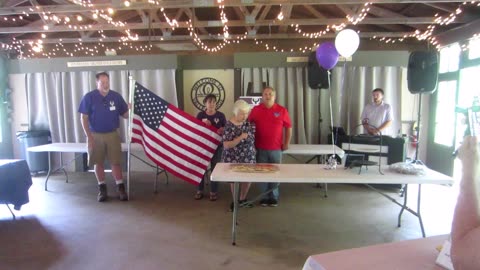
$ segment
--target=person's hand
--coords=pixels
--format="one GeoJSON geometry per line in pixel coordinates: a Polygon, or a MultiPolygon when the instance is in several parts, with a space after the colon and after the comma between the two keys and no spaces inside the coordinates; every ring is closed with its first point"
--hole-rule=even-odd
{"type": "Polygon", "coordinates": [[[463,169],[464,173],[472,173],[472,176],[477,176],[479,172],[479,166],[480,166],[479,162],[480,160],[479,156],[479,152],[478,138],[471,136],[466,136],[461,146],[458,151],[458,157],[462,162],[463,169]]]}
{"type": "Polygon", "coordinates": [[[375,132],[373,128],[369,126],[368,127],[367,125],[366,130],[369,135],[375,135],[375,132]]]}
{"type": "Polygon", "coordinates": [[[240,140],[243,140],[248,138],[248,133],[245,132],[243,133],[239,136],[240,140]]]}
{"type": "Polygon", "coordinates": [[[205,118],[201,120],[203,121],[202,122],[206,124],[207,126],[211,126],[212,125],[210,121],[206,118],[205,118]]]}
{"type": "Polygon", "coordinates": [[[289,148],[289,144],[283,144],[282,147],[282,151],[288,150],[289,148]]]}
{"type": "Polygon", "coordinates": [[[368,126],[367,129],[368,134],[373,135],[378,135],[380,134],[379,130],[370,126],[368,126]]]}
{"type": "Polygon", "coordinates": [[[87,136],[87,149],[92,150],[94,147],[94,140],[93,136],[89,135],[91,136],[87,136]]]}
{"type": "Polygon", "coordinates": [[[217,134],[222,135],[224,130],[224,127],[222,127],[217,130],[217,134]]]}

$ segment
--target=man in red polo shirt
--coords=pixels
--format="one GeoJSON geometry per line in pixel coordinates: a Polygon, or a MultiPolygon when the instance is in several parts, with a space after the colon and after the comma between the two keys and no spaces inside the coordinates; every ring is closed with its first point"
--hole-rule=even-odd
{"type": "MultiPolygon", "coordinates": [[[[290,143],[292,132],[290,116],[286,108],[275,103],[275,91],[270,86],[263,89],[262,98],[262,103],[252,109],[249,117],[249,121],[255,123],[256,127],[255,140],[255,145],[257,149],[257,163],[281,163],[282,157],[282,151],[288,149],[290,143]]],[[[270,206],[274,207],[278,205],[279,194],[278,183],[261,183],[261,189],[264,194],[260,202],[261,206],[270,206]]]]}

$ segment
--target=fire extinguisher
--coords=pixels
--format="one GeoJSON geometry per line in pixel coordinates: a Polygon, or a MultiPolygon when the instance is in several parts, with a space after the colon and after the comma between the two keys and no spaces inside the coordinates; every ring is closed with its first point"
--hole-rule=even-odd
{"type": "Polygon", "coordinates": [[[418,142],[417,137],[416,135],[411,135],[410,138],[410,142],[412,147],[416,147],[418,142]]]}
{"type": "Polygon", "coordinates": [[[416,147],[418,142],[417,133],[417,129],[418,127],[417,122],[414,122],[412,126],[412,135],[409,136],[411,145],[412,147],[416,147]]]}

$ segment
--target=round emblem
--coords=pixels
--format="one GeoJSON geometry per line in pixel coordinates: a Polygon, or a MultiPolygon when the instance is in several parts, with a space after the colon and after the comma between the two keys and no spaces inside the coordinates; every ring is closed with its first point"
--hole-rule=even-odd
{"type": "Polygon", "coordinates": [[[191,92],[191,98],[192,102],[196,108],[202,111],[206,109],[205,105],[203,103],[203,99],[209,94],[214,94],[217,98],[216,109],[218,109],[223,105],[225,98],[225,91],[223,85],[217,80],[213,78],[206,77],[199,80],[193,85],[191,92]]]}

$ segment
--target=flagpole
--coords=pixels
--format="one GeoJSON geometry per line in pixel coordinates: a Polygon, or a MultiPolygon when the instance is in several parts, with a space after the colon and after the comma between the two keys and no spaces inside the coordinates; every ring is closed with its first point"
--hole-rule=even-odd
{"type": "Polygon", "coordinates": [[[129,103],[130,105],[128,121],[127,147],[127,194],[130,200],[130,184],[131,172],[131,148],[132,128],[133,117],[134,105],[134,101],[133,96],[134,98],[135,84],[135,80],[133,80],[133,76],[129,74],[129,103]]]}

